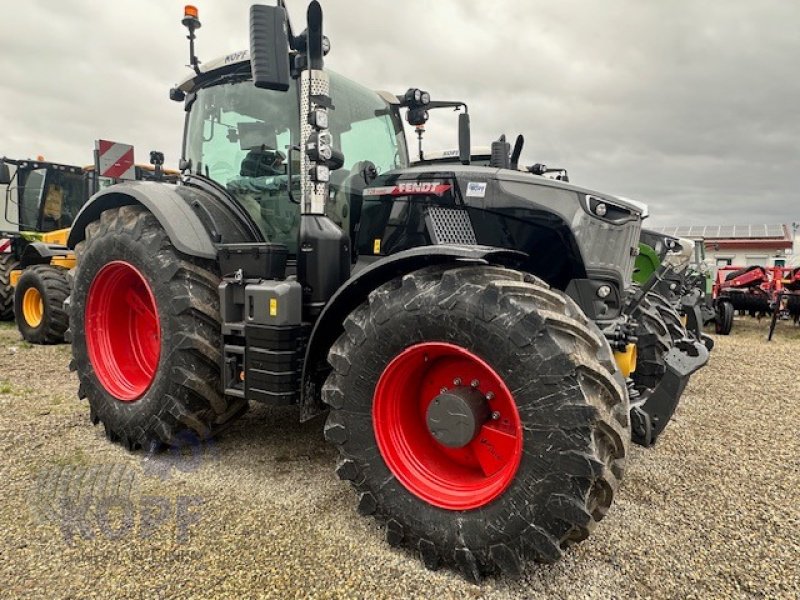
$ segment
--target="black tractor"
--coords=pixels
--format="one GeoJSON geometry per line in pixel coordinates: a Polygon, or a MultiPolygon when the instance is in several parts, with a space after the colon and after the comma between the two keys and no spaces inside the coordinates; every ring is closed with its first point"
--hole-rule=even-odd
{"type": "MultiPolygon", "coordinates": [[[[171,90],[171,98],[184,104],[186,119],[180,184],[133,182],[110,187],[94,197],[75,219],[69,241],[79,258],[70,305],[74,364],[94,424],[102,423],[110,441],[148,450],[214,435],[247,410],[249,401],[298,406],[302,420],[327,413],[323,436],[341,452],[336,474],[355,488],[359,513],[374,516],[384,526],[387,542],[414,550],[428,567],[454,566],[472,581],[491,573],[519,573],[525,560],[556,561],[568,546],[585,539],[609,510],[624,472],[631,431],[628,389],[636,355],[635,327],[622,308],[640,235],[641,209],[620,199],[515,169],[520,149],[501,140],[493,144],[491,166],[469,165],[469,122],[464,102],[437,102],[414,87],[401,95],[374,92],[322,68],[330,44],[322,33],[322,8],[312,1],[304,33],[294,36],[282,4],[251,8],[251,49],[201,64],[193,53],[197,14],[189,11],[183,21],[190,31],[192,76],[171,90]],[[414,125],[427,120],[429,109],[458,107],[461,164],[410,166],[401,113],[414,125]]],[[[689,375],[706,361],[706,349],[700,344],[690,352],[675,348],[665,355],[669,368],[654,385],[673,404],[648,417],[653,436],[662,430],[689,375]]]]}

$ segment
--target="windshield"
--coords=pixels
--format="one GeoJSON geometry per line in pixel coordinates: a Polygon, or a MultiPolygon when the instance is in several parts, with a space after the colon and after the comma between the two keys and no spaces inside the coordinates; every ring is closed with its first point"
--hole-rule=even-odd
{"type": "MultiPolygon", "coordinates": [[[[294,85],[285,93],[256,88],[250,80],[220,83],[198,90],[187,121],[184,155],[191,163],[192,172],[204,175],[224,186],[250,214],[268,241],[287,245],[290,254],[295,254],[300,214],[299,154],[292,151],[293,203],[288,194],[287,146],[299,143],[298,95],[294,85]]],[[[371,160],[380,173],[408,164],[402,125],[392,114],[387,104],[375,93],[331,72],[331,97],[335,108],[330,115],[330,129],[335,146],[344,153],[344,167],[332,173],[330,191],[331,197],[326,212],[346,232],[349,228],[349,177],[357,174],[360,161],[371,160]]]]}

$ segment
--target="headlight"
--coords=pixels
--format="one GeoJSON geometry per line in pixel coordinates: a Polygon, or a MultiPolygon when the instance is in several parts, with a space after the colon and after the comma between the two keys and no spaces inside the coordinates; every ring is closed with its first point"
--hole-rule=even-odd
{"type": "Polygon", "coordinates": [[[604,198],[594,195],[588,194],[585,196],[586,208],[591,215],[616,224],[619,224],[639,216],[638,212],[634,209],[616,204],[604,198]]]}

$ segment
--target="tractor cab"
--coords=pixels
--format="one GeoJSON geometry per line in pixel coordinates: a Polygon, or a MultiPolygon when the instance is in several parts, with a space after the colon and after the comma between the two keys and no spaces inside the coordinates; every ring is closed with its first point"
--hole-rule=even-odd
{"type": "Polygon", "coordinates": [[[1,160],[7,168],[0,169],[7,177],[5,181],[0,180],[0,186],[4,187],[4,219],[15,231],[41,233],[51,232],[69,227],[83,204],[87,197],[87,182],[81,167],[38,160],[17,160],[5,158],[1,160]]]}
{"type": "MultiPolygon", "coordinates": [[[[188,174],[208,178],[221,186],[246,210],[268,242],[285,245],[290,256],[296,255],[300,216],[301,181],[300,132],[297,83],[292,79],[288,92],[260,89],[253,85],[249,52],[241,51],[207,63],[205,74],[191,77],[176,88],[183,96],[187,113],[185,126],[184,165],[188,174]]],[[[326,213],[339,226],[349,227],[352,190],[356,187],[368,160],[378,173],[407,166],[408,158],[402,124],[397,113],[381,94],[372,91],[336,73],[330,73],[331,96],[336,98],[336,108],[330,114],[329,130],[334,147],[341,149],[344,159],[340,167],[330,172],[329,193],[326,213]]]]}

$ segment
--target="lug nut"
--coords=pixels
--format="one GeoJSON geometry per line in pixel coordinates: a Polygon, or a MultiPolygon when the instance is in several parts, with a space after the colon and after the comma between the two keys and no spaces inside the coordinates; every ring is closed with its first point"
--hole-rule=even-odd
{"type": "Polygon", "coordinates": [[[440,393],[443,394],[447,392],[449,390],[445,387],[443,387],[440,389],[440,393]]]}
{"type": "Polygon", "coordinates": [[[495,396],[493,392],[492,393],[491,391],[486,394],[485,398],[489,401],[493,400],[495,396]]]}
{"type": "Polygon", "coordinates": [[[470,384],[472,388],[478,388],[479,384],[479,382],[477,379],[473,379],[470,384]]]}
{"type": "Polygon", "coordinates": [[[500,415],[499,411],[493,411],[491,415],[491,419],[497,421],[495,420],[499,420],[501,415],[500,415]]]}
{"type": "Polygon", "coordinates": [[[453,381],[453,384],[456,386],[460,386],[462,382],[463,381],[459,378],[455,378],[453,381]]]}

